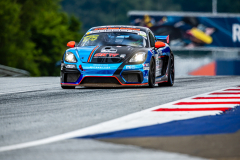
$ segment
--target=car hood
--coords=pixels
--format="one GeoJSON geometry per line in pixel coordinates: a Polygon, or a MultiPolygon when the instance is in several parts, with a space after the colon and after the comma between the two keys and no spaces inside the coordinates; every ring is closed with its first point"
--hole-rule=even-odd
{"type": "Polygon", "coordinates": [[[125,46],[89,46],[85,47],[78,47],[76,48],[79,55],[80,60],[85,63],[118,63],[122,62],[126,59],[130,58],[131,57],[137,52],[142,51],[146,51],[146,49],[141,48],[137,47],[125,46]]]}

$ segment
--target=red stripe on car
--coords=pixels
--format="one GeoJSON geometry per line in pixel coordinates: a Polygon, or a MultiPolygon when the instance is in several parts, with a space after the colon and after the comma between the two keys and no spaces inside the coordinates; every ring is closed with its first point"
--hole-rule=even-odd
{"type": "Polygon", "coordinates": [[[92,51],[90,54],[87,62],[89,62],[92,56],[92,55],[94,52],[98,47],[97,45],[92,51]]]}

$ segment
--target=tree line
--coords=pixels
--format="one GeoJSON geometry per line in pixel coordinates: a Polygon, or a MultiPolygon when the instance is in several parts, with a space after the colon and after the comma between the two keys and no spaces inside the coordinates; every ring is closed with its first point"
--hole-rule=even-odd
{"type": "Polygon", "coordinates": [[[0,1],[0,64],[26,70],[30,72],[32,76],[48,76],[59,75],[59,68],[55,67],[56,62],[60,60],[66,48],[66,43],[71,40],[75,40],[78,41],[82,36],[80,32],[81,22],[74,16],[68,16],[61,8],[59,0],[7,0],[5,1],[0,1]]]}
{"type": "MultiPolygon", "coordinates": [[[[64,10],[69,13],[75,15],[80,18],[83,24],[82,28],[85,31],[93,26],[105,25],[122,24],[129,24],[129,19],[127,16],[127,12],[131,10],[152,11],[175,11],[198,12],[212,12],[212,0],[63,0],[61,3],[64,10]]],[[[217,8],[218,12],[223,13],[240,13],[240,0],[217,0],[217,8]]]]}
{"type": "MultiPolygon", "coordinates": [[[[66,48],[67,50],[66,43],[71,40],[78,41],[82,38],[82,33],[87,31],[90,27],[104,25],[112,25],[117,24],[122,25],[129,24],[129,20],[126,13],[131,10],[169,11],[186,11],[207,12],[211,12],[212,6],[212,0],[201,0],[197,1],[193,0],[60,0],[2,0],[0,3],[0,64],[26,70],[30,72],[32,76],[55,76],[59,75],[59,69],[55,65],[57,61],[61,60],[63,54],[66,48]]],[[[240,13],[240,0],[218,0],[218,12],[240,13]]]]}

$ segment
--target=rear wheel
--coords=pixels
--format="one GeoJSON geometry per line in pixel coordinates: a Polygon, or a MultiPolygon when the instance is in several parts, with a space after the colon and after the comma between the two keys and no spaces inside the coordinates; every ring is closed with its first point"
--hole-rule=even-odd
{"type": "Polygon", "coordinates": [[[172,56],[171,56],[169,67],[168,74],[168,82],[163,83],[159,83],[158,86],[173,86],[175,77],[174,61],[174,57],[172,56]]]}
{"type": "Polygon", "coordinates": [[[155,66],[154,59],[152,58],[150,63],[149,74],[148,81],[150,89],[151,88],[155,87],[155,66]]]}
{"type": "Polygon", "coordinates": [[[61,86],[63,90],[64,89],[75,89],[75,86],[61,86]]]}

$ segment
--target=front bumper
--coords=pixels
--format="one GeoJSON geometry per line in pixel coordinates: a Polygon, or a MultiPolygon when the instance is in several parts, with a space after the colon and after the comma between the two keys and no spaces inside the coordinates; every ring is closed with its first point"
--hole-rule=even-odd
{"type": "Polygon", "coordinates": [[[130,65],[121,66],[121,63],[117,64],[102,64],[82,63],[82,68],[78,67],[69,69],[64,66],[69,65],[67,64],[62,64],[61,71],[61,85],[64,86],[74,86],[103,87],[112,87],[117,86],[115,87],[126,86],[138,86],[147,85],[148,83],[148,70],[144,70],[144,64],[130,65]]]}

